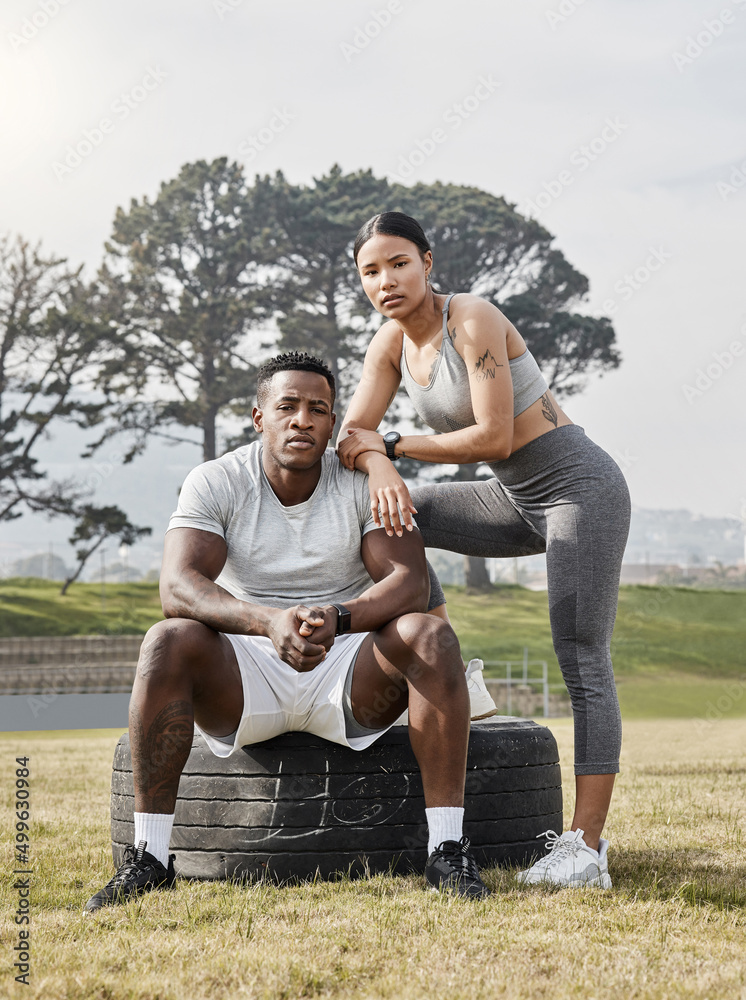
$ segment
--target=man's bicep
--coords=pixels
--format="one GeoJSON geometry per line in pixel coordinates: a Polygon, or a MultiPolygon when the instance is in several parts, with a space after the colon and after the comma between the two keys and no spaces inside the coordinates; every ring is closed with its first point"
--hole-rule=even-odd
{"type": "Polygon", "coordinates": [[[361,547],[361,555],[367,571],[375,583],[379,582],[394,573],[403,571],[425,580],[429,579],[427,569],[424,546],[420,532],[416,529],[404,532],[402,537],[387,535],[385,530],[381,528],[369,531],[363,536],[361,547]]]}
{"type": "Polygon", "coordinates": [[[216,533],[199,529],[186,527],[176,527],[168,530],[165,537],[162,575],[166,578],[175,577],[188,570],[195,571],[213,581],[217,578],[224,566],[227,556],[227,546],[224,538],[216,533]]]}

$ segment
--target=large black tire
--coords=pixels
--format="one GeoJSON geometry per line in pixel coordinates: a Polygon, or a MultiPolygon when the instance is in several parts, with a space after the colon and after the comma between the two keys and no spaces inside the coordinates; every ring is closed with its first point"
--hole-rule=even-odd
{"type": "MultiPolygon", "coordinates": [[[[197,736],[180,781],[171,846],[176,856],[176,872],[182,876],[209,879],[269,875],[276,878],[330,876],[338,872],[423,871],[428,840],[421,780],[406,728],[396,726],[365,751],[358,752],[304,733],[290,733],[246,748],[229,758],[218,758],[210,752],[201,736],[197,736]]],[[[467,768],[464,828],[480,865],[523,864],[538,851],[536,837],[547,829],[562,830],[562,795],[557,746],[551,731],[530,721],[507,718],[472,725],[467,768]]],[[[133,787],[128,734],[120,737],[113,763],[111,809],[114,865],[121,864],[124,847],[134,842],[133,787]]]]}

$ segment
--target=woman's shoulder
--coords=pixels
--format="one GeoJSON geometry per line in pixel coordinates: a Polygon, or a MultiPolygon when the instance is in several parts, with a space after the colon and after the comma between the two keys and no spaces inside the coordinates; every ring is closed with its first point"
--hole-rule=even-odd
{"type": "Polygon", "coordinates": [[[403,333],[396,320],[387,320],[374,335],[370,342],[367,354],[371,360],[389,360],[398,368],[403,346],[403,333]]]}
{"type": "Polygon", "coordinates": [[[481,318],[485,316],[506,318],[498,307],[484,297],[470,293],[455,293],[451,299],[449,306],[449,316],[456,319],[481,318]]]}
{"type": "MultiPolygon", "coordinates": [[[[461,345],[466,341],[482,342],[486,338],[498,337],[508,339],[512,325],[502,311],[490,301],[480,296],[469,293],[459,293],[453,297],[449,305],[449,328],[453,339],[454,328],[462,334],[461,345]]],[[[459,343],[457,338],[454,342],[458,350],[459,343]]]]}

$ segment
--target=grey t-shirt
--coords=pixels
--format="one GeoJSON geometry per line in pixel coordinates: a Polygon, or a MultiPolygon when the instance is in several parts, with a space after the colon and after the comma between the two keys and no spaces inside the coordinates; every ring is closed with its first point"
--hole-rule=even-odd
{"type": "Polygon", "coordinates": [[[287,508],[280,503],[261,466],[262,445],[258,441],[195,468],[188,475],[180,493],[177,509],[167,528],[188,527],[216,533],[226,540],[228,551],[226,563],[216,582],[239,600],[283,609],[297,604],[322,605],[356,598],[372,584],[361,557],[361,537],[374,528],[366,475],[345,469],[331,448],[323,454],[321,476],[313,495],[306,502],[287,508]]]}

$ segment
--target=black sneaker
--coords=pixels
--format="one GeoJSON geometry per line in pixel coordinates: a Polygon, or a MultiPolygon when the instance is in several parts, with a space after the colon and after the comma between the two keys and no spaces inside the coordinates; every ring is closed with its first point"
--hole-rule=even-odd
{"type": "Polygon", "coordinates": [[[145,851],[148,842],[142,840],[136,848],[132,846],[125,849],[124,860],[112,879],[85,904],[84,911],[92,912],[108,904],[123,903],[140,894],[155,888],[172,887],[175,881],[174,863],[175,855],[170,855],[167,869],[152,855],[145,851]]]}
{"type": "Polygon", "coordinates": [[[481,879],[476,862],[470,852],[470,843],[467,837],[462,837],[460,841],[446,841],[436,848],[427,860],[425,875],[427,881],[433,890],[452,893],[462,897],[482,899],[491,894],[488,888],[481,879]]]}

